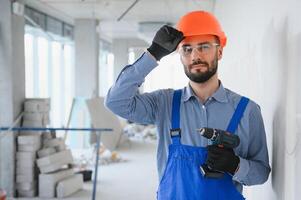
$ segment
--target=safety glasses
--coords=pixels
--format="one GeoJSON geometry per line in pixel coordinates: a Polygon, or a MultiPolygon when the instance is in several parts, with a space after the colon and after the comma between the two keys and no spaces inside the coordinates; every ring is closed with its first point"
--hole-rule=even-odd
{"type": "Polygon", "coordinates": [[[213,48],[217,46],[221,46],[219,44],[215,43],[203,43],[199,44],[195,45],[197,46],[185,45],[185,44],[179,48],[179,53],[183,56],[190,56],[193,51],[193,49],[197,49],[198,53],[206,54],[210,53],[213,48]]]}

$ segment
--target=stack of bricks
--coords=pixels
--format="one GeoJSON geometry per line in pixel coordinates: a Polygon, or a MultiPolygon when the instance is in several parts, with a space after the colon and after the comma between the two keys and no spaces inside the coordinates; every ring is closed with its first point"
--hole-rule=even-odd
{"type": "Polygon", "coordinates": [[[18,141],[18,151],[16,154],[16,182],[17,182],[16,186],[17,192],[19,197],[35,197],[37,194],[37,179],[38,171],[35,163],[36,161],[36,153],[38,149],[39,151],[41,144],[40,135],[26,135],[22,136],[18,136],[17,143],[18,141]]]}
{"type": "Polygon", "coordinates": [[[55,198],[53,197],[63,198],[68,196],[74,193],[79,190],[83,188],[83,178],[81,174],[74,174],[74,170],[72,168],[73,158],[70,150],[66,148],[63,138],[56,138],[55,134],[47,133],[42,133],[43,148],[38,152],[38,156],[37,165],[40,170],[41,174],[39,174],[39,197],[44,198],[55,198]]]}
{"type": "MultiPolygon", "coordinates": [[[[16,186],[17,192],[19,197],[33,197],[37,196],[38,190],[37,192],[38,171],[36,165],[36,155],[37,151],[41,148],[41,131],[30,131],[20,131],[17,141],[16,166],[16,186]]],[[[24,110],[23,121],[22,126],[27,128],[32,127],[46,127],[49,123],[50,99],[26,99],[24,106],[24,110]]]]}
{"type": "MultiPolygon", "coordinates": [[[[24,109],[25,111],[23,117],[23,124],[21,124],[25,127],[45,127],[48,125],[49,125],[50,120],[49,119],[50,103],[50,99],[48,98],[38,98],[34,99],[26,99],[25,103],[24,104],[24,109]]],[[[26,134],[26,133],[27,132],[23,133],[26,134]]]]}
{"type": "MultiPolygon", "coordinates": [[[[75,174],[72,168],[73,158],[70,150],[66,149],[66,146],[62,138],[56,138],[55,133],[27,130],[19,132],[18,141],[18,148],[16,165],[17,167],[16,173],[17,173],[16,181],[18,196],[21,197],[34,197],[38,195],[43,198],[64,198],[83,188],[83,178],[82,174],[75,174]]],[[[24,104],[23,127],[30,128],[45,128],[49,123],[50,99],[27,99],[24,104]]]]}

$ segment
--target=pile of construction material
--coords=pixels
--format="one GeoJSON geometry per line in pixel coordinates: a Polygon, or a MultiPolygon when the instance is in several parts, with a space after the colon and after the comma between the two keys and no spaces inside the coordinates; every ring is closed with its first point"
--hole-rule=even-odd
{"type": "Polygon", "coordinates": [[[36,152],[40,149],[41,145],[40,135],[25,135],[23,136],[18,136],[17,142],[18,144],[17,149],[18,147],[18,151],[16,154],[16,179],[17,185],[16,183],[17,192],[19,197],[35,197],[37,194],[37,180],[38,172],[35,162],[36,164],[36,152]]]}
{"type": "Polygon", "coordinates": [[[48,133],[46,132],[42,134],[43,148],[38,152],[38,156],[37,165],[40,170],[41,174],[39,174],[39,196],[43,198],[52,198],[56,197],[59,198],[63,198],[68,196],[83,188],[83,178],[82,174],[75,174],[73,168],[72,169],[73,158],[70,150],[66,149],[65,143],[62,138],[56,138],[54,134],[48,133]]]}
{"type": "MultiPolygon", "coordinates": [[[[16,182],[17,192],[19,197],[34,197],[38,195],[44,198],[55,198],[53,197],[63,198],[83,188],[83,179],[82,174],[75,174],[72,168],[73,158],[70,150],[66,149],[66,148],[63,138],[57,138],[55,133],[45,132],[39,131],[28,130],[24,131],[20,131],[17,141],[16,166],[16,182]]],[[[49,123],[50,99],[27,99],[24,104],[23,127],[30,128],[45,128],[49,123]]]]}
{"type": "MultiPolygon", "coordinates": [[[[36,164],[36,156],[37,152],[41,147],[41,131],[25,130],[27,131],[20,131],[17,140],[16,166],[16,186],[17,192],[19,197],[36,197],[38,192],[37,189],[38,170],[36,164]]],[[[27,99],[24,103],[24,112],[22,126],[28,128],[34,128],[38,127],[41,128],[46,127],[49,123],[50,99],[27,99]]]]}
{"type": "MultiPolygon", "coordinates": [[[[50,120],[49,114],[50,110],[50,99],[48,98],[37,98],[35,99],[26,99],[24,103],[24,107],[23,124],[22,122],[23,127],[47,127],[48,124],[49,126],[50,120]]],[[[26,133],[27,132],[23,133],[26,134],[26,133]]]]}

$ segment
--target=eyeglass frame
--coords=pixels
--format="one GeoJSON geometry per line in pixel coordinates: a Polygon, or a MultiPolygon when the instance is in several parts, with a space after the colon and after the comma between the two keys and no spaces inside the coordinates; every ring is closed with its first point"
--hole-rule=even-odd
{"type": "Polygon", "coordinates": [[[217,47],[221,45],[217,43],[207,42],[203,42],[205,43],[201,43],[193,46],[191,45],[187,45],[185,44],[180,47],[179,46],[179,51],[180,55],[184,56],[186,57],[191,55],[194,49],[197,49],[197,52],[203,54],[207,54],[211,51],[212,47],[217,47]],[[207,52],[204,52],[204,50],[199,50],[199,47],[201,47],[205,45],[210,45],[210,47],[207,52]],[[188,54],[187,52],[185,53],[183,49],[183,47],[186,48],[191,48],[191,50],[188,54]]]}

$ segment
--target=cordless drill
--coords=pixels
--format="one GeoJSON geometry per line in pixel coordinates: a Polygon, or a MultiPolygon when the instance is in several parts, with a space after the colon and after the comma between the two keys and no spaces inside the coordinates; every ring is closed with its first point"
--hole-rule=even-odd
{"type": "MultiPolygon", "coordinates": [[[[233,134],[231,134],[223,130],[216,129],[210,128],[202,128],[197,130],[202,136],[206,138],[211,140],[213,144],[220,146],[218,147],[234,148],[238,146],[240,142],[240,140],[238,136],[233,134]]],[[[203,164],[200,168],[201,172],[204,177],[211,178],[222,178],[224,174],[224,172],[214,170],[210,169],[210,167],[205,164],[203,164]]]]}

